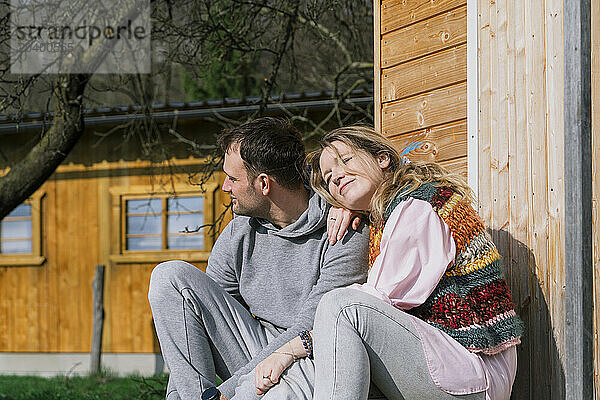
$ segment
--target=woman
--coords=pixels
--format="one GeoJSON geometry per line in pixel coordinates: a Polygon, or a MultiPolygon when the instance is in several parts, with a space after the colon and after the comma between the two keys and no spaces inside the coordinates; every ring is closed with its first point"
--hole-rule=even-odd
{"type": "Polygon", "coordinates": [[[332,131],[323,138],[319,149],[310,155],[312,187],[335,206],[369,214],[371,222],[370,272],[366,283],[332,291],[323,297],[317,310],[314,331],[315,385],[314,399],[366,399],[370,380],[374,381],[388,399],[509,399],[516,371],[516,344],[520,343],[521,323],[515,313],[509,291],[503,278],[499,255],[480,219],[470,204],[470,190],[461,178],[432,163],[404,163],[390,141],[366,127],[347,127],[332,131]]]}

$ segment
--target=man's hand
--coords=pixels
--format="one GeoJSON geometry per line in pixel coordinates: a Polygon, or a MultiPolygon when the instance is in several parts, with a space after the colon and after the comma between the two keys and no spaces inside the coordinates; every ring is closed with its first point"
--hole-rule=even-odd
{"type": "Polygon", "coordinates": [[[278,382],[281,375],[294,361],[292,354],[284,353],[274,352],[255,367],[255,385],[257,389],[257,395],[261,395],[265,393],[278,382]]]}
{"type": "Polygon", "coordinates": [[[330,245],[334,245],[338,240],[341,240],[351,223],[352,229],[357,230],[360,223],[362,215],[358,213],[342,208],[331,207],[328,214],[327,227],[328,240],[330,245]]]}
{"type": "Polygon", "coordinates": [[[220,400],[228,400],[222,393],[220,396],[220,400]]]}

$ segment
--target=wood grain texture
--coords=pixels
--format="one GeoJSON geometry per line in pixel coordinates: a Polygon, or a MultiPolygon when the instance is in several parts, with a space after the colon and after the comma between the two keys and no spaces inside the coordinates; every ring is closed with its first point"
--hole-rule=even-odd
{"type": "Polygon", "coordinates": [[[466,157],[462,157],[457,159],[446,161],[440,162],[440,164],[452,172],[462,175],[465,180],[467,179],[467,161],[466,157]]]}
{"type": "MultiPolygon", "coordinates": [[[[564,212],[563,155],[563,109],[564,71],[562,17],[564,3],[554,0],[519,2],[478,0],[479,50],[479,210],[504,257],[507,277],[519,313],[526,325],[527,331],[518,350],[518,371],[512,399],[564,398],[564,237],[562,216],[564,212]]],[[[384,34],[382,44],[382,130],[400,146],[418,139],[431,127],[439,128],[463,112],[459,92],[450,93],[458,84],[447,87],[445,93],[430,86],[441,59],[450,50],[428,45],[419,35],[427,35],[432,44],[435,40],[443,13],[420,18],[407,11],[411,1],[387,3],[387,8],[382,9],[382,31],[387,27],[394,32],[384,34]],[[387,21],[401,21],[391,26],[387,21]]],[[[442,150],[437,154],[431,149],[452,149],[451,154],[457,154],[459,150],[445,135],[439,135],[433,142],[412,152],[411,157],[430,159],[442,157],[442,150]]],[[[594,35],[592,56],[593,96],[598,100],[600,89],[600,30],[592,30],[594,35]]],[[[600,234],[594,231],[595,295],[596,307],[599,303],[600,234]]],[[[596,396],[598,400],[599,356],[597,333],[600,322],[596,320],[595,370],[596,396]]],[[[592,28],[600,22],[600,0],[592,0],[592,28]]],[[[597,218],[598,168],[594,164],[594,222],[597,218]]],[[[460,168],[460,158],[449,158],[441,163],[460,168]]],[[[594,128],[594,148],[600,141],[598,130],[594,128]]],[[[600,113],[593,109],[596,127],[600,113]]],[[[462,12],[460,6],[451,12],[462,12]]]]}
{"type": "Polygon", "coordinates": [[[385,104],[382,109],[382,126],[383,134],[387,136],[396,136],[405,133],[423,129],[466,118],[466,82],[440,89],[420,95],[398,101],[385,104]]]}
{"type": "Polygon", "coordinates": [[[466,6],[464,6],[396,31],[386,34],[382,36],[381,51],[382,67],[385,68],[438,51],[461,44],[466,43],[466,6]]]}
{"type": "Polygon", "coordinates": [[[526,43],[527,108],[528,112],[526,133],[528,138],[528,151],[530,155],[530,163],[531,185],[528,189],[529,202],[531,209],[529,226],[531,230],[529,246],[533,253],[535,262],[533,266],[534,284],[532,301],[537,319],[530,329],[535,357],[531,357],[532,367],[532,398],[552,398],[551,387],[552,379],[545,379],[546,373],[552,364],[550,357],[556,344],[553,343],[551,321],[549,311],[549,289],[548,238],[548,190],[547,185],[546,108],[547,95],[546,88],[544,6],[541,0],[526,3],[525,10],[525,25],[527,30],[526,43]]]}
{"type": "MultiPolygon", "coordinates": [[[[52,262],[48,261],[43,267],[47,272],[46,278],[48,283],[48,295],[46,300],[48,303],[48,332],[46,345],[41,347],[41,351],[56,352],[60,351],[60,305],[58,300],[61,293],[59,289],[59,275],[56,262],[52,262]]],[[[59,245],[58,241],[60,232],[57,221],[57,212],[50,212],[59,208],[57,201],[57,188],[56,181],[51,177],[47,184],[46,207],[43,214],[44,225],[43,230],[45,254],[49,257],[56,254],[59,245]]]]}
{"type": "MultiPolygon", "coordinates": [[[[0,348],[7,349],[9,348],[10,341],[11,341],[9,333],[9,301],[0,301],[0,348]]],[[[0,267],[0,284],[1,282],[3,287],[7,281],[8,272],[10,271],[10,267],[0,267]]],[[[3,293],[4,298],[6,299],[6,290],[3,293]]]]}
{"type": "Polygon", "coordinates": [[[562,349],[564,345],[564,236],[561,218],[564,202],[562,150],[563,146],[563,43],[561,26],[562,2],[536,0],[532,2],[478,2],[479,22],[479,111],[479,199],[480,211],[505,261],[507,278],[519,313],[526,325],[527,331],[518,350],[518,369],[512,399],[563,398],[564,372],[562,366],[562,349]]]}
{"type": "Polygon", "coordinates": [[[427,129],[403,135],[390,137],[400,150],[405,148],[410,144],[416,142],[422,143],[420,146],[408,153],[408,157],[412,160],[417,161],[430,161],[441,162],[461,158],[466,156],[467,137],[467,130],[466,119],[458,122],[427,129]]]}
{"type": "Polygon", "coordinates": [[[374,128],[377,132],[381,132],[381,63],[381,0],[373,0],[374,28],[374,34],[373,38],[374,50],[373,70],[374,76],[374,128]]]}
{"type": "MultiPolygon", "coordinates": [[[[507,59],[506,71],[515,72],[509,75],[509,88],[513,101],[509,109],[508,132],[510,209],[509,244],[509,258],[508,262],[511,266],[511,289],[518,313],[524,322],[528,333],[535,320],[531,320],[530,271],[533,263],[532,254],[528,247],[529,239],[529,209],[526,193],[530,184],[530,174],[522,174],[529,169],[529,153],[524,150],[527,146],[526,128],[527,124],[525,60],[525,28],[521,22],[524,18],[523,2],[507,3],[508,33],[508,47],[512,50],[507,59]]],[[[530,356],[532,350],[530,335],[526,334],[522,338],[522,342],[518,349],[518,371],[515,381],[515,398],[529,399],[531,381],[530,356]]]]}
{"type": "MultiPolygon", "coordinates": [[[[381,2],[381,32],[386,33],[429,18],[436,15],[466,4],[466,0],[385,0],[381,2]]],[[[376,8],[378,4],[376,1],[376,8]]]]}
{"type": "Polygon", "coordinates": [[[490,32],[494,32],[494,35],[490,35],[490,53],[497,55],[498,63],[490,59],[489,69],[491,84],[495,89],[491,91],[491,101],[490,132],[493,132],[490,142],[490,162],[492,209],[492,218],[489,226],[491,230],[492,238],[502,256],[505,268],[506,277],[509,283],[512,277],[512,264],[507,262],[510,256],[509,236],[505,234],[509,229],[510,213],[509,172],[509,153],[508,149],[509,139],[509,122],[510,94],[509,81],[512,76],[511,72],[507,67],[506,61],[499,61],[508,59],[510,50],[507,34],[507,4],[502,2],[490,3],[490,32]]]}
{"type": "Polygon", "coordinates": [[[491,130],[491,96],[492,92],[490,74],[490,64],[495,61],[491,58],[497,56],[491,52],[491,41],[494,34],[491,30],[490,23],[492,5],[484,1],[478,1],[478,12],[479,68],[479,111],[480,119],[478,125],[478,146],[479,150],[478,157],[479,162],[478,173],[478,213],[488,226],[492,220],[492,208],[493,200],[491,189],[492,185],[491,178],[491,156],[490,152],[492,135],[491,130]]]}
{"type": "Polygon", "coordinates": [[[466,43],[438,53],[433,54],[383,70],[381,80],[381,102],[384,103],[400,99],[464,81],[467,77],[467,56],[466,43]]]}
{"type": "Polygon", "coordinates": [[[564,91],[564,72],[565,66],[563,28],[563,0],[545,0],[544,27],[546,71],[546,147],[546,167],[547,175],[546,182],[548,229],[547,251],[548,269],[548,305],[550,321],[552,327],[551,334],[554,345],[550,347],[550,359],[552,375],[551,386],[552,398],[560,399],[565,398],[565,382],[561,378],[565,372],[565,327],[564,318],[566,310],[565,297],[565,224],[564,149],[564,91]]]}

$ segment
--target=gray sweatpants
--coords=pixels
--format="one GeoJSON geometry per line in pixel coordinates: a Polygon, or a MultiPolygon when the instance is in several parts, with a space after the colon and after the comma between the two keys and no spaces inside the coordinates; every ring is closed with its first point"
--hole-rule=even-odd
{"type": "Polygon", "coordinates": [[[478,400],[485,400],[485,392],[458,396],[451,395],[438,388],[431,378],[420,339],[408,314],[366,293],[350,288],[344,288],[331,291],[323,296],[317,308],[313,334],[316,371],[315,375],[314,400],[366,400],[370,378],[384,394],[390,400],[418,399],[441,400],[451,399],[478,400]]]}
{"type": "MultiPolygon", "coordinates": [[[[216,384],[216,375],[225,380],[246,363],[283,330],[256,320],[244,307],[203,272],[183,261],[170,261],[158,265],[152,272],[148,296],[163,356],[170,372],[166,398],[170,400],[199,400],[203,391],[216,384]]],[[[263,396],[257,396],[254,381],[254,371],[240,378],[234,395],[230,400],[264,399],[269,400],[312,400],[314,369],[313,361],[305,358],[297,361],[283,373],[279,383],[263,396]]]]}

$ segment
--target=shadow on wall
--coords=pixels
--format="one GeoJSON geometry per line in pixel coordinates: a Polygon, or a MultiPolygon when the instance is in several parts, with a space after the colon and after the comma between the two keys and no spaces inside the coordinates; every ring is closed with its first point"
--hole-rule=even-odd
{"type": "Polygon", "coordinates": [[[549,307],[540,285],[540,279],[536,274],[538,270],[533,252],[523,243],[513,237],[510,233],[500,230],[488,230],[502,257],[505,269],[505,277],[511,289],[518,314],[525,324],[525,332],[522,338],[522,343],[518,348],[518,366],[516,379],[513,388],[511,400],[565,399],[565,373],[559,357],[559,349],[553,334],[549,307]]]}

